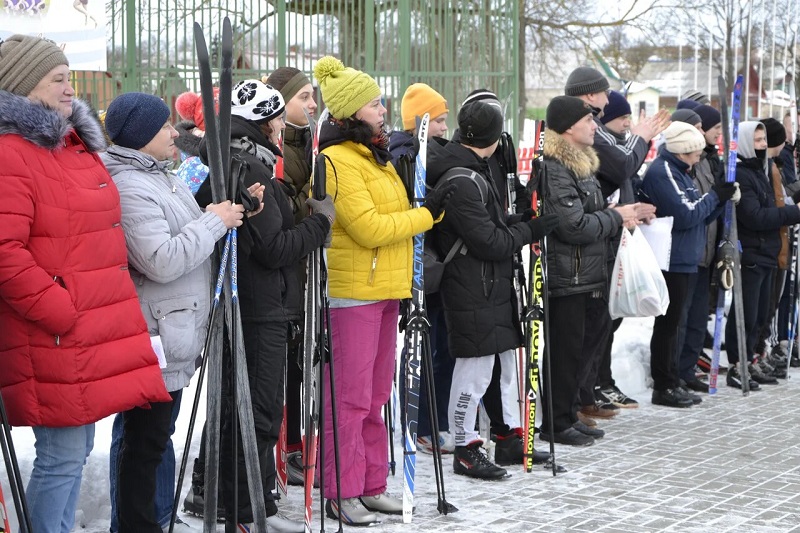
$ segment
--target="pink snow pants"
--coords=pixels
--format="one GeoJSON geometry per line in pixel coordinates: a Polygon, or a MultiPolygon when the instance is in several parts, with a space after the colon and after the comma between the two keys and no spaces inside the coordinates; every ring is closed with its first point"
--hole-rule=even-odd
{"type": "MultiPolygon", "coordinates": [[[[388,447],[387,432],[382,416],[383,407],[390,398],[395,367],[395,361],[399,304],[398,300],[388,300],[362,306],[331,309],[331,327],[336,393],[341,480],[341,495],[342,499],[385,493],[388,471],[388,447]]],[[[330,403],[329,368],[325,366],[325,389],[324,496],[329,499],[336,498],[335,461],[330,403]]]]}

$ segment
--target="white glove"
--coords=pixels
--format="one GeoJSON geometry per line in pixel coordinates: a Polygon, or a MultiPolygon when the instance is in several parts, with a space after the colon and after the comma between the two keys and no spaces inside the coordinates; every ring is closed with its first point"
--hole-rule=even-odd
{"type": "Polygon", "coordinates": [[[741,193],[740,189],[739,184],[738,182],[734,182],[735,191],[731,199],[734,203],[735,205],[739,205],[738,204],[741,199],[741,193]]]}

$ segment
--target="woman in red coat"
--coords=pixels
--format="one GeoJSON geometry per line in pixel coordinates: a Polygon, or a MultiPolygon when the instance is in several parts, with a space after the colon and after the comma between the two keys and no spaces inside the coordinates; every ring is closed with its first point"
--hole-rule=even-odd
{"type": "Polygon", "coordinates": [[[96,153],[106,147],[100,123],[86,104],[74,98],[67,59],[59,47],[45,39],[15,35],[0,43],[0,181],[4,192],[0,197],[0,331],[1,391],[11,425],[32,426],[36,439],[36,457],[26,494],[35,533],[66,533],[72,529],[84,463],[94,443],[94,422],[109,415],[151,402],[170,401],[128,271],[125,241],[121,224],[119,193],[96,153]]]}

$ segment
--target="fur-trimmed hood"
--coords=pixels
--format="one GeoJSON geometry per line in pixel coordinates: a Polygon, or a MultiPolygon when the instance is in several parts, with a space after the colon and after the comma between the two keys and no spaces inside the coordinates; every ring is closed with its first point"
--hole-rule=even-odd
{"type": "Polygon", "coordinates": [[[15,134],[38,146],[53,151],[64,145],[63,140],[73,128],[91,152],[102,152],[107,146],[102,127],[95,111],[84,101],[73,98],[73,113],[69,120],[56,111],[24,97],[0,90],[0,135],[15,134]]]}
{"type": "Polygon", "coordinates": [[[175,140],[175,146],[181,151],[190,156],[198,156],[200,144],[202,137],[194,134],[192,130],[196,127],[194,123],[190,121],[180,121],[174,126],[179,135],[175,140]]]}
{"type": "Polygon", "coordinates": [[[553,130],[546,129],[544,139],[543,152],[544,156],[557,160],[559,162],[570,171],[579,179],[587,179],[595,174],[599,168],[600,162],[595,150],[590,146],[583,149],[578,149],[553,130]]]}

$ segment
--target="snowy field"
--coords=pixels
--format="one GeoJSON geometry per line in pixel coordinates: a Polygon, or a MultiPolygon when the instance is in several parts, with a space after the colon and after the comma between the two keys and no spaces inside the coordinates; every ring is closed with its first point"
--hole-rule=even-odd
{"type": "MultiPolygon", "coordinates": [[[[526,475],[516,468],[511,468],[512,479],[502,482],[481,482],[452,474],[452,458],[444,461],[448,500],[460,508],[459,512],[446,517],[437,516],[436,493],[430,456],[418,455],[417,508],[414,525],[403,525],[399,517],[384,517],[384,523],[371,529],[375,531],[408,531],[412,528],[423,528],[429,531],[473,532],[488,531],[573,531],[570,525],[547,525],[544,515],[532,510],[539,497],[550,492],[554,502],[574,512],[583,505],[604,512],[607,504],[608,517],[597,516],[594,530],[613,531],[788,531],[784,529],[735,528],[740,522],[724,522],[718,527],[669,527],[669,518],[659,527],[647,527],[625,522],[623,510],[647,497],[648,485],[644,480],[651,475],[669,475],[672,467],[653,465],[671,454],[648,448],[650,444],[664,440],[659,436],[669,424],[683,424],[682,417],[699,416],[701,429],[710,412],[730,401],[743,401],[739,392],[723,386],[716,398],[707,398],[702,406],[688,410],[653,407],[649,401],[649,341],[653,319],[625,319],[616,336],[612,367],[618,387],[642,403],[640,409],[623,411],[614,421],[600,423],[609,434],[592,448],[580,449],[558,446],[556,455],[569,472],[555,478],[540,469],[526,475]],[[596,484],[606,476],[619,475],[622,467],[633,482],[644,483],[644,493],[625,491],[626,498],[602,499],[611,497],[606,492],[595,496],[596,484]],[[529,504],[530,514],[523,512],[529,504]],[[612,529],[603,528],[616,523],[612,529]]],[[[111,418],[98,422],[94,450],[85,469],[76,530],[94,533],[108,531],[110,505],[108,499],[108,451],[110,440],[111,418]]],[[[13,436],[21,468],[26,481],[33,462],[33,435],[28,428],[13,429],[13,436]]],[[[290,486],[288,500],[280,504],[281,511],[290,518],[302,520],[302,488],[290,486]]],[[[185,400],[175,439],[176,456],[181,453],[187,428],[193,384],[185,400]]],[[[399,496],[402,492],[401,466],[397,476],[389,478],[389,492],[399,496]]],[[[13,521],[13,511],[4,470],[0,473],[13,521]]],[[[794,390],[799,376],[795,373],[795,379],[777,387],[794,390]]],[[[191,456],[196,456],[199,445],[199,431],[193,440],[191,456]]],[[[201,528],[200,520],[179,514],[186,522],[201,528]]],[[[325,530],[335,532],[334,522],[326,520],[325,530]]],[[[678,429],[674,437],[679,440],[687,438],[687,434],[678,429]]],[[[398,464],[403,460],[398,439],[396,453],[398,464]]],[[[754,393],[750,399],[765,398],[767,393],[754,393]]],[[[797,478],[798,462],[795,455],[793,475],[797,478]]],[[[800,494],[800,479],[796,479],[795,494],[800,494]]],[[[188,476],[181,494],[187,493],[188,476]]],[[[544,450],[545,444],[537,440],[537,446],[544,450]]],[[[315,503],[315,520],[320,517],[315,503]]]]}

